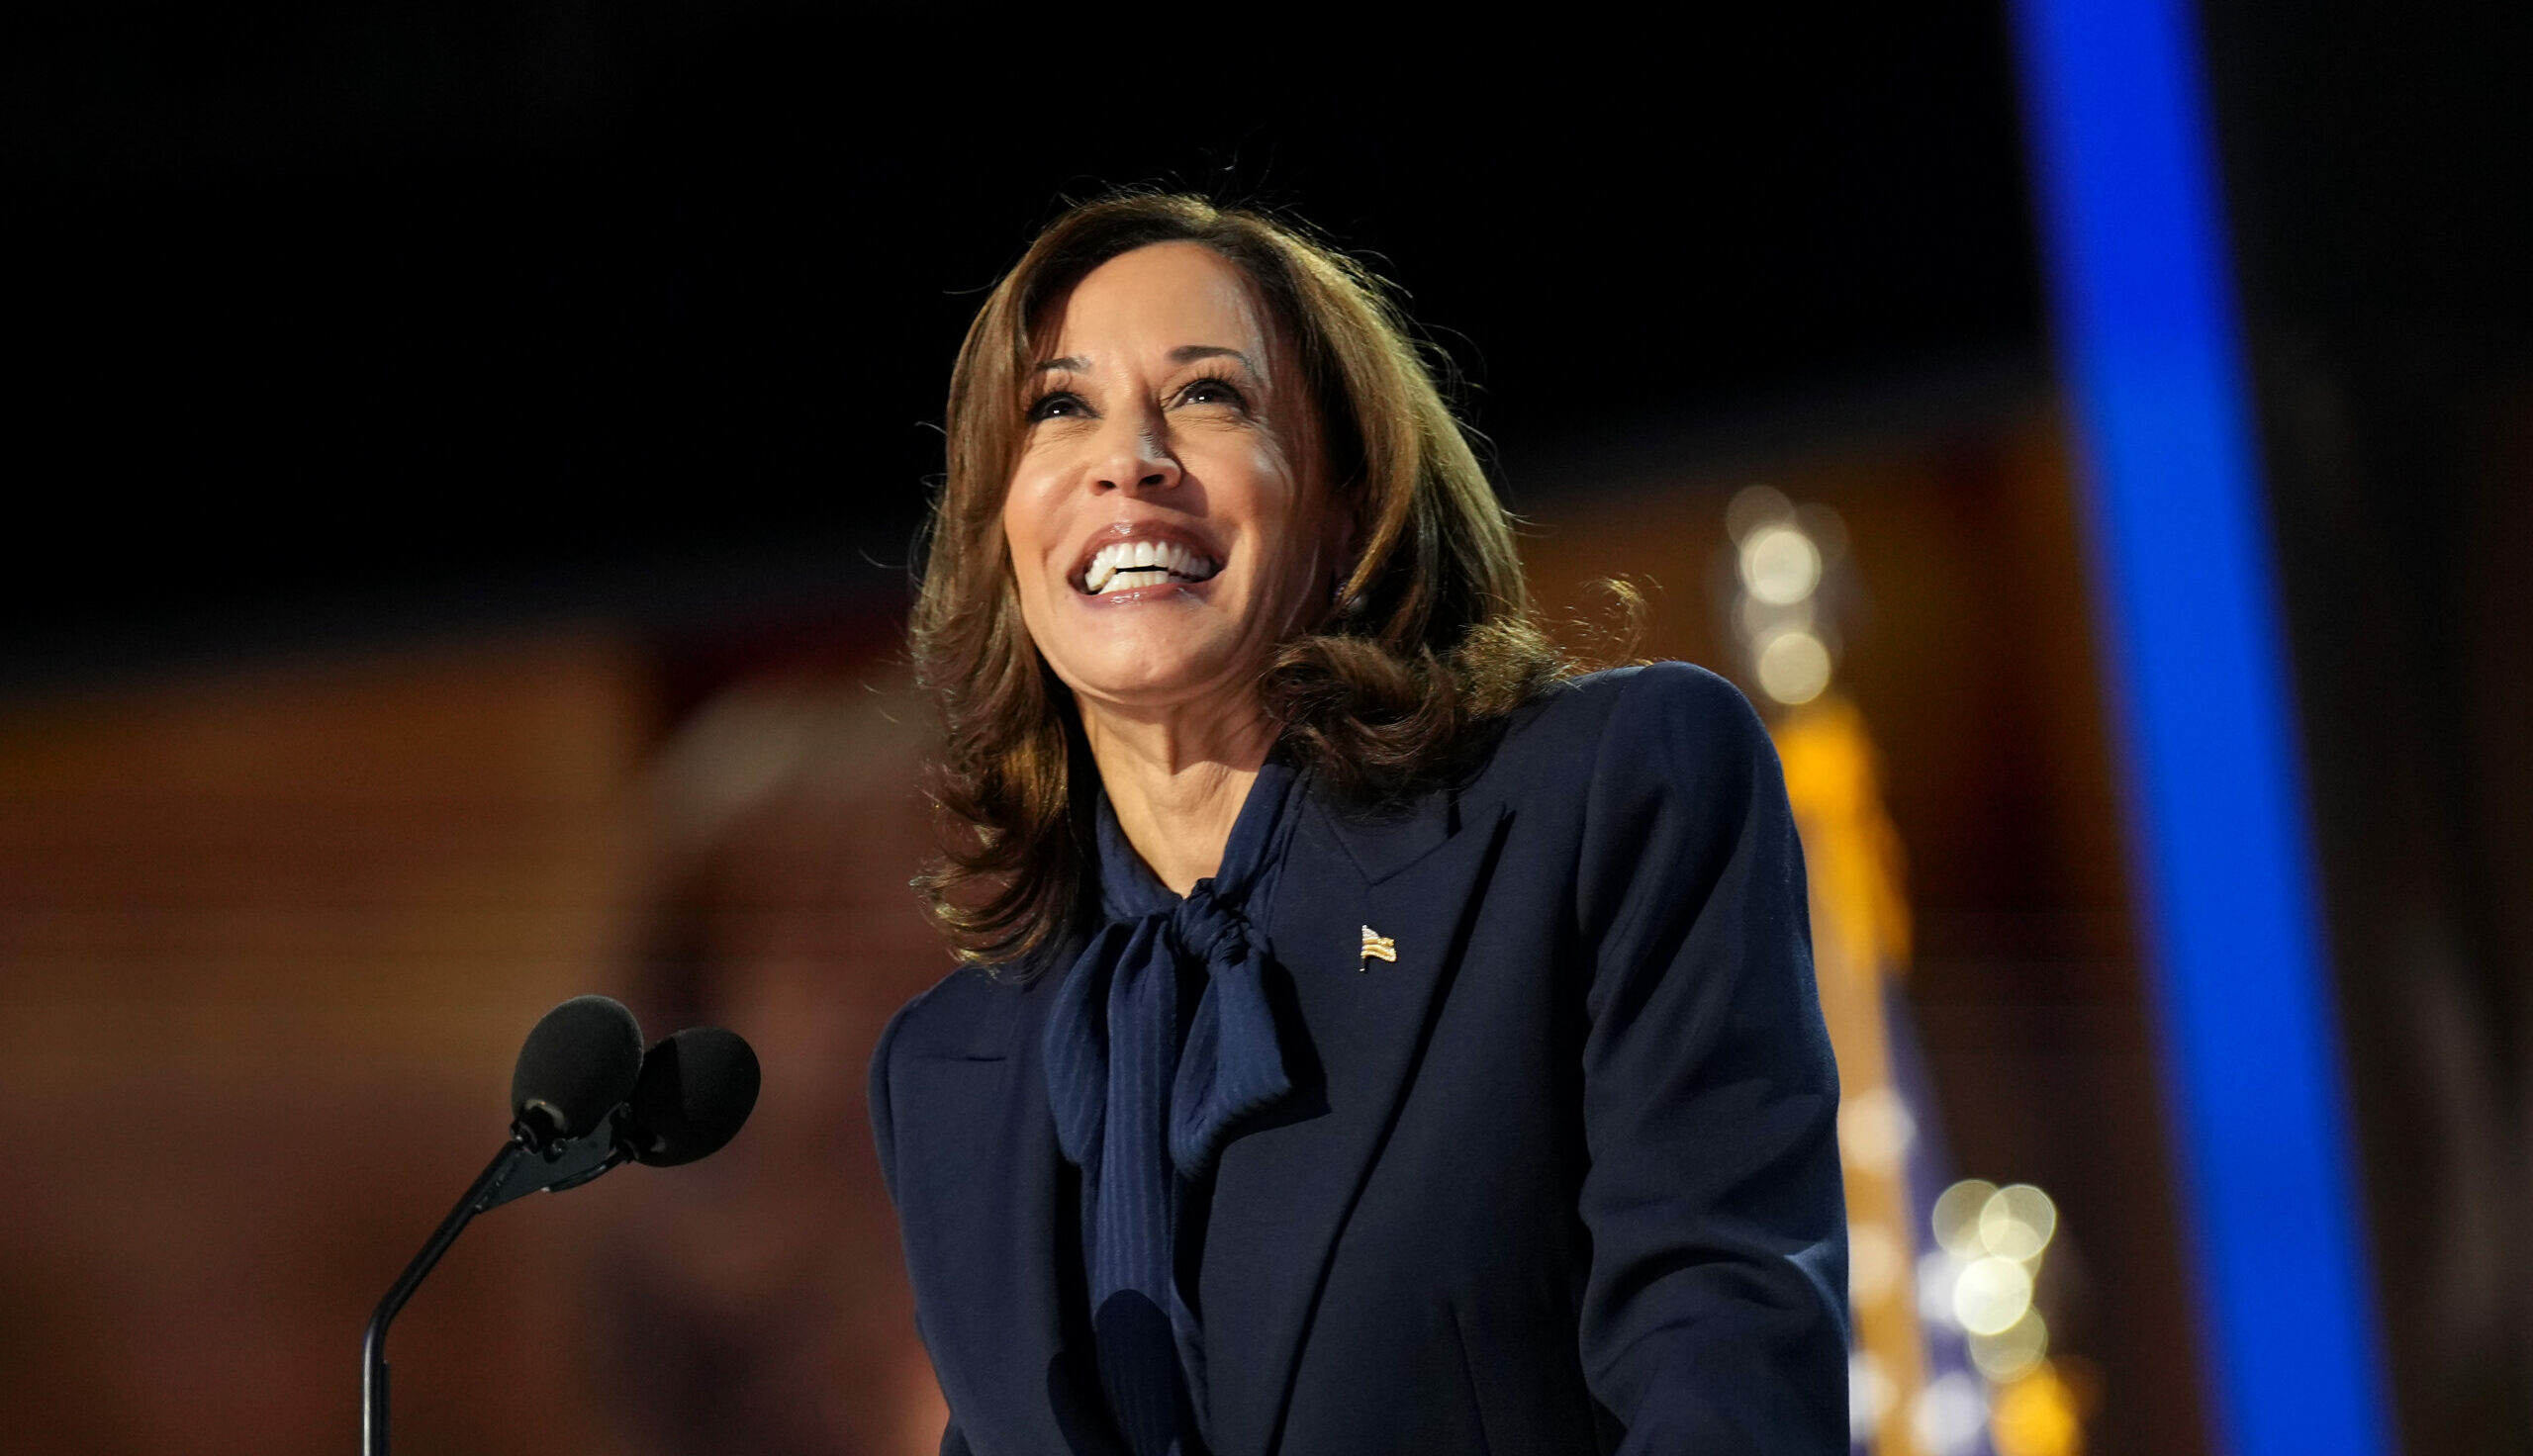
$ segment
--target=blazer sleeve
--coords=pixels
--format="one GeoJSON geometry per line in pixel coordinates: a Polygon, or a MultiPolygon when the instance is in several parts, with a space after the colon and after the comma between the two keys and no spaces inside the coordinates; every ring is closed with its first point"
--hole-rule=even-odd
{"type": "MultiPolygon", "coordinates": [[[[913,1008],[911,1004],[894,1015],[885,1029],[874,1054],[870,1071],[868,1101],[877,1150],[886,1188],[894,1207],[896,1182],[896,1153],[892,1088],[891,1078],[892,1055],[897,1034],[913,1008]]],[[[970,1447],[953,1414],[945,1427],[940,1446],[941,1456],[970,1456],[970,1447]]],[[[916,1320],[918,1336],[928,1342],[921,1329],[920,1314],[916,1320]]]]}
{"type": "Polygon", "coordinates": [[[1835,1139],[1836,1074],[1814,984],[1802,856],[1773,747],[1747,702],[1720,678],[1674,663],[1635,674],[1612,708],[1588,783],[1576,909],[1590,963],[1583,1075],[1588,1165],[1579,1206],[1593,1248],[1580,1320],[1580,1354],[1594,1394],[1628,1428],[1622,1452],[1846,1452],[1845,1215],[1835,1139]]]}

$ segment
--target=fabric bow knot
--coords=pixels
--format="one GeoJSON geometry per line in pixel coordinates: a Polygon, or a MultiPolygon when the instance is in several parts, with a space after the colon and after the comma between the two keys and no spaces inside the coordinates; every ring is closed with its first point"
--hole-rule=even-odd
{"type": "Polygon", "coordinates": [[[1291,770],[1270,762],[1261,770],[1231,833],[1219,871],[1181,899],[1161,885],[1128,843],[1103,797],[1097,824],[1102,900],[1110,921],[1090,939],[1057,992],[1045,1031],[1048,1088],[1061,1150],[1081,1172],[1085,1267],[1102,1388],[1127,1447],[1136,1456],[1181,1456],[1202,1450],[1206,1385],[1200,1324],[1175,1284],[1175,1247],[1182,1193],[1203,1181],[1236,1124],[1290,1091],[1265,978],[1271,952],[1252,918],[1268,912],[1301,790],[1291,770]],[[1181,1027],[1181,983],[1194,989],[1195,1005],[1181,1027]]]}
{"type": "Polygon", "coordinates": [[[1263,950],[1246,916],[1225,908],[1212,891],[1212,879],[1199,883],[1191,893],[1169,912],[1170,937],[1184,954],[1212,967],[1233,965],[1259,956],[1263,950]]]}
{"type": "Polygon", "coordinates": [[[1110,926],[1087,947],[1062,990],[1050,1026],[1051,1070],[1068,1086],[1054,1100],[1061,1148],[1095,1181],[1104,1163],[1111,1124],[1166,1123],[1168,1152],[1180,1177],[1203,1178],[1234,1123],[1290,1091],[1265,984],[1266,946],[1246,915],[1223,906],[1208,880],[1169,910],[1110,926]],[[1173,1059],[1163,1040],[1175,1041],[1179,958],[1206,972],[1183,1045],[1173,1059]],[[1136,1089],[1150,1086],[1157,1076],[1170,1094],[1156,1107],[1136,1089]]]}

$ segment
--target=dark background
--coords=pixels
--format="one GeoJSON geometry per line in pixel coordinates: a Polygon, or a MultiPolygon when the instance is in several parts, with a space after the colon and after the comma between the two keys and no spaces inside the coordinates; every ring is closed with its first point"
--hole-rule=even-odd
{"type": "MultiPolygon", "coordinates": [[[[819,579],[863,559],[900,567],[938,455],[942,381],[977,298],[1064,198],[1146,181],[1287,207],[1378,261],[1466,373],[1472,416],[1511,455],[1923,366],[2041,369],[2039,320],[1999,16],[1958,3],[1866,22],[1733,16],[1659,44],[1616,16],[1472,28],[1361,10],[1324,28],[1288,14],[1204,6],[1134,18],[1037,7],[636,4],[282,7],[240,15],[160,5],[61,6],[17,19],[0,79],[20,262],[12,327],[38,376],[20,396],[23,449],[67,514],[61,584],[16,585],[9,659],[21,674],[174,645],[206,611],[272,623],[500,604],[667,604],[732,580],[819,579]]],[[[1517,503],[1558,486],[1515,469],[1517,503]]]]}
{"type": "Polygon", "coordinates": [[[2208,7],[2205,30],[2282,576],[2386,1333],[2384,1347],[2409,1451],[2522,1451],[2533,1447],[2533,1254],[2522,1235],[2533,1190],[2533,613],[2523,590],[2533,551],[2533,12],[2519,6],[2446,3],[2396,11],[2341,2],[2282,9],[2229,2],[2208,7]]]}

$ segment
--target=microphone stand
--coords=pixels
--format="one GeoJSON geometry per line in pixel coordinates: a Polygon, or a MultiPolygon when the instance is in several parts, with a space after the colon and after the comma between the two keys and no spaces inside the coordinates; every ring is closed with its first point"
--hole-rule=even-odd
{"type": "Polygon", "coordinates": [[[362,1456],[389,1456],[389,1370],[384,1345],[389,1324],[474,1216],[540,1189],[560,1190],[581,1185],[628,1159],[631,1153],[617,1145],[612,1116],[591,1135],[566,1141],[540,1141],[524,1123],[515,1127],[511,1137],[378,1305],[363,1335],[362,1456]]]}

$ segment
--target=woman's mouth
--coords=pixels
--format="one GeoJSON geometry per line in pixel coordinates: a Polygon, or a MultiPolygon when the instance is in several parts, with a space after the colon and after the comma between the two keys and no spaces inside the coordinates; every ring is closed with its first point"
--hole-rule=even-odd
{"type": "Polygon", "coordinates": [[[1093,555],[1080,580],[1080,591],[1094,596],[1173,584],[1191,584],[1209,580],[1221,570],[1220,563],[1174,541],[1148,539],[1116,542],[1103,547],[1093,555]]]}

